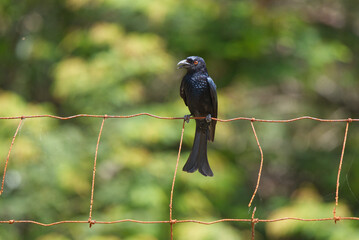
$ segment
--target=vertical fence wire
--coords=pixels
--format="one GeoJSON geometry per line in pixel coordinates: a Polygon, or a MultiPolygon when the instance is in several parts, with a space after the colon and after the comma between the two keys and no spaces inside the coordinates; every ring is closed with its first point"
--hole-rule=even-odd
{"type": "Polygon", "coordinates": [[[173,240],[173,224],[177,223],[176,222],[176,220],[173,220],[173,198],[175,182],[178,168],[179,161],[181,153],[183,138],[185,126],[185,122],[186,122],[184,119],[183,123],[180,140],[179,147],[176,164],[173,178],[170,197],[170,202],[169,206],[170,210],[170,228],[171,240],[173,240]]]}
{"type": "Polygon", "coordinates": [[[262,149],[258,139],[256,131],[254,126],[253,121],[249,122],[251,123],[252,130],[254,134],[256,141],[257,144],[260,152],[261,157],[259,170],[258,175],[256,186],[253,194],[248,205],[248,207],[251,207],[252,203],[253,200],[258,190],[259,185],[261,177],[262,170],[263,164],[263,159],[264,157],[262,149]]]}
{"type": "Polygon", "coordinates": [[[94,164],[93,168],[92,183],[91,191],[90,206],[88,224],[89,222],[89,227],[91,228],[94,223],[95,225],[95,221],[92,220],[92,211],[93,207],[94,191],[95,182],[96,168],[98,152],[99,145],[101,137],[104,124],[105,120],[106,120],[106,116],[105,116],[102,121],[100,129],[98,136],[95,153],[94,164]]]}
{"type": "Polygon", "coordinates": [[[346,124],[343,143],[342,148],[341,155],[339,163],[337,178],[336,187],[335,204],[333,212],[333,215],[335,223],[339,220],[340,220],[340,217],[337,217],[336,214],[336,208],[338,205],[339,195],[339,191],[340,177],[342,166],[344,155],[346,144],[349,127],[349,123],[353,121],[349,118],[346,124]]]}
{"type": "Polygon", "coordinates": [[[20,120],[14,135],[12,139],[12,141],[8,152],[7,157],[5,161],[3,176],[1,185],[0,196],[2,195],[4,188],[4,184],[6,175],[7,167],[9,160],[13,145],[14,145],[15,140],[20,128],[21,128],[23,122],[23,118],[20,118],[20,120]]]}

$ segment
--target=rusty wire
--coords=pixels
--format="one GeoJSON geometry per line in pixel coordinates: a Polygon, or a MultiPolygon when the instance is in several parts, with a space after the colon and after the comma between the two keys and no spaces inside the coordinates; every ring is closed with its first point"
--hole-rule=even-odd
{"type": "MultiPolygon", "coordinates": [[[[0,117],[0,120],[13,120],[20,119],[18,125],[11,142],[5,163],[4,168],[0,192],[0,197],[4,190],[4,183],[8,164],[10,156],[15,140],[22,125],[24,119],[35,118],[52,118],[62,120],[66,120],[83,117],[94,118],[102,118],[102,122],[100,128],[97,141],[94,160],[91,191],[89,217],[87,221],[83,220],[68,220],[46,223],[30,220],[1,220],[0,224],[29,223],[35,224],[48,227],[49,226],[68,223],[88,223],[90,228],[95,224],[113,224],[126,222],[130,222],[144,224],[170,224],[170,234],[171,240],[173,240],[173,225],[177,223],[195,223],[209,225],[224,222],[246,222],[251,223],[251,239],[255,240],[255,225],[260,222],[266,223],[270,222],[289,221],[307,221],[311,222],[318,221],[332,221],[336,222],[342,220],[355,220],[359,221],[359,217],[346,217],[336,216],[336,210],[339,200],[339,181],[344,155],[348,132],[350,123],[359,121],[359,119],[323,119],[307,116],[284,120],[270,120],[241,117],[226,119],[213,118],[211,119],[220,122],[228,122],[241,120],[250,121],[252,130],[261,156],[257,182],[252,196],[248,205],[250,207],[259,187],[263,164],[264,156],[253,122],[278,123],[288,123],[301,120],[312,120],[322,122],[346,122],[344,137],[338,170],[336,186],[335,205],[333,211],[333,217],[329,218],[306,219],[294,217],[286,217],[274,219],[262,219],[254,218],[256,208],[255,206],[250,219],[221,219],[209,222],[196,220],[179,220],[173,219],[173,198],[175,183],[182,146],[185,125],[185,121],[184,117],[163,117],[147,113],[139,113],[137,114],[123,116],[109,115],[98,115],[80,114],[67,117],[63,117],[52,115],[36,115],[22,116],[0,117]],[[182,128],[178,152],[171,188],[169,208],[169,220],[159,221],[143,221],[132,219],[125,219],[113,221],[97,221],[92,219],[92,212],[94,200],[94,191],[98,150],[105,120],[108,118],[134,118],[132,117],[147,116],[159,119],[170,120],[183,120],[182,128]]],[[[204,119],[204,117],[191,117],[191,119],[204,119]]]]}
{"type": "MultiPolygon", "coordinates": [[[[257,136],[256,131],[254,127],[253,121],[251,121],[251,124],[252,130],[254,134],[256,141],[257,144],[260,152],[261,158],[259,170],[258,174],[257,183],[254,191],[250,201],[248,205],[248,207],[251,207],[252,202],[257,192],[259,186],[261,175],[263,165],[263,161],[264,157],[262,149],[257,136]]],[[[255,210],[254,211],[255,213],[255,210]]]]}
{"type": "Polygon", "coordinates": [[[91,193],[90,203],[89,218],[88,220],[89,224],[90,229],[94,223],[92,220],[93,199],[94,193],[95,178],[96,170],[96,166],[98,153],[98,149],[101,137],[104,124],[106,118],[106,114],[105,117],[103,119],[100,129],[97,142],[95,153],[94,163],[93,172],[92,182],[91,193]]]}

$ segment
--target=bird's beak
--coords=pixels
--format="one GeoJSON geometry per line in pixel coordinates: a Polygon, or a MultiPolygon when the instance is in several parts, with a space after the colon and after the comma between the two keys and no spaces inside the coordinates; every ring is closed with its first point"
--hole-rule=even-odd
{"type": "Polygon", "coordinates": [[[177,67],[177,69],[185,68],[189,68],[190,64],[188,63],[186,59],[184,60],[180,60],[182,61],[178,62],[177,67]]]}

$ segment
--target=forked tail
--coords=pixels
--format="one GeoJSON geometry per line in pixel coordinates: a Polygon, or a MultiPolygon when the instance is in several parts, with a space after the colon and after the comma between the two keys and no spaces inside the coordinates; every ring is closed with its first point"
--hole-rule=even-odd
{"type": "Polygon", "coordinates": [[[191,153],[186,163],[183,168],[184,169],[182,170],[190,173],[195,172],[198,168],[198,170],[202,175],[207,176],[213,176],[213,173],[209,165],[209,164],[207,156],[207,143],[208,135],[208,124],[204,121],[196,120],[196,131],[191,153]]]}

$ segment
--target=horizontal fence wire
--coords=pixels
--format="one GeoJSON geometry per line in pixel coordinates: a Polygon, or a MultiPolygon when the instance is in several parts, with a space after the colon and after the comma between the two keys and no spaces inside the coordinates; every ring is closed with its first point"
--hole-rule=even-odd
{"type": "MultiPolygon", "coordinates": [[[[5,162],[0,192],[0,197],[4,190],[4,183],[8,164],[13,146],[24,119],[39,118],[52,118],[62,120],[67,120],[77,118],[102,118],[96,146],[93,168],[91,194],[88,220],[78,221],[67,220],[48,223],[43,223],[31,220],[1,220],[0,224],[29,223],[35,224],[47,227],[60,224],[71,223],[82,223],[89,224],[89,228],[96,224],[113,224],[126,222],[130,222],[144,224],[170,224],[170,239],[173,240],[173,225],[179,223],[195,223],[209,225],[224,222],[246,222],[251,223],[251,239],[255,240],[255,225],[261,222],[268,223],[272,222],[289,221],[289,220],[296,221],[314,222],[323,221],[332,221],[335,223],[341,220],[359,220],[359,217],[348,217],[336,216],[336,211],[339,201],[339,182],[349,128],[349,124],[353,122],[359,122],[359,119],[354,119],[350,118],[344,119],[324,119],[306,116],[284,120],[270,120],[242,117],[227,119],[212,118],[212,120],[220,122],[229,122],[242,120],[245,121],[250,121],[253,134],[255,138],[260,154],[260,163],[256,185],[252,196],[247,207],[250,207],[259,187],[264,159],[264,155],[254,126],[254,122],[274,123],[288,123],[305,119],[322,122],[345,122],[346,126],[344,134],[344,138],[340,157],[336,184],[335,205],[333,211],[333,217],[327,218],[308,219],[293,217],[286,217],[274,219],[261,219],[255,218],[256,206],[253,210],[251,219],[221,219],[209,222],[196,220],[181,220],[173,219],[173,199],[175,183],[182,146],[184,131],[185,129],[186,117],[163,117],[147,113],[140,113],[136,114],[123,116],[111,115],[98,115],[80,114],[67,117],[63,117],[52,115],[34,115],[22,116],[0,117],[0,120],[20,120],[17,127],[11,142],[5,162]],[[94,194],[96,170],[96,166],[99,146],[104,125],[106,119],[113,118],[131,118],[140,116],[147,116],[164,120],[183,120],[180,140],[177,158],[173,177],[169,203],[169,220],[159,221],[143,221],[131,219],[125,219],[113,221],[97,221],[92,218],[92,212],[94,201],[94,194]]],[[[192,117],[189,119],[203,119],[206,117],[192,117]]]]}

